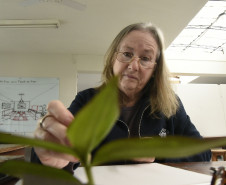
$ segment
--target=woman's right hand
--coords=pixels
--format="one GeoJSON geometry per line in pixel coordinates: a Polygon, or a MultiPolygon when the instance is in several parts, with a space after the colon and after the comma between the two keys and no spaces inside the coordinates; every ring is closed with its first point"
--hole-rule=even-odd
{"type": "MultiPolygon", "coordinates": [[[[68,139],[66,135],[66,131],[69,125],[72,121],[74,118],[70,111],[68,111],[64,105],[59,101],[58,100],[54,100],[49,103],[47,107],[48,115],[44,120],[41,127],[39,123],[39,125],[34,134],[35,138],[40,139],[47,141],[54,142],[60,144],[67,145],[65,146],[70,146],[69,140],[68,139]]],[[[42,164],[58,168],[62,168],[66,166],[69,162],[78,162],[79,160],[71,155],[59,153],[45,149],[35,147],[35,151],[39,158],[42,163],[42,164]]]]}

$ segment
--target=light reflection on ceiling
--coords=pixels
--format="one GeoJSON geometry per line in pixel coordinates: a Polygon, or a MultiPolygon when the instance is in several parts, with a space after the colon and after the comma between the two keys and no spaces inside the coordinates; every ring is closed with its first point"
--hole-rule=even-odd
{"type": "Polygon", "coordinates": [[[207,53],[226,54],[226,1],[216,1],[210,0],[205,5],[198,13],[189,23],[186,27],[178,36],[167,49],[167,52],[182,52],[180,53],[187,52],[193,52],[193,51],[201,53],[207,53]]]}

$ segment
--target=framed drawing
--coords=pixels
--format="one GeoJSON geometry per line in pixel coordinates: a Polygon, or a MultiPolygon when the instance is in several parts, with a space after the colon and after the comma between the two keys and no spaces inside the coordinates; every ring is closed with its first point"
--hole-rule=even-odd
{"type": "Polygon", "coordinates": [[[22,78],[0,77],[0,131],[2,131],[21,135],[32,136],[35,129],[37,125],[37,120],[41,117],[46,114],[46,109],[48,102],[55,99],[59,99],[59,79],[55,78],[22,78]]]}

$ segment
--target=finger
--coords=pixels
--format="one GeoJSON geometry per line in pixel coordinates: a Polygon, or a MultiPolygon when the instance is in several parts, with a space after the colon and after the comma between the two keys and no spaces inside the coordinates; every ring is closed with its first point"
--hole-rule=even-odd
{"type": "Polygon", "coordinates": [[[74,162],[79,162],[79,159],[71,155],[57,152],[41,148],[37,147],[35,147],[35,151],[37,155],[38,155],[40,160],[44,161],[48,161],[50,159],[54,158],[67,161],[74,162]]]}
{"type": "MultiPolygon", "coordinates": [[[[71,155],[60,153],[53,151],[42,148],[35,147],[35,151],[36,150],[38,155],[40,155],[40,157],[44,158],[48,157],[48,156],[57,158],[67,160],[73,162],[77,162],[78,160],[77,158],[71,155]]],[[[56,143],[63,144],[59,139],[55,137],[51,134],[45,130],[41,129],[42,128],[37,128],[34,134],[35,138],[51,142],[56,143]]]]}
{"type": "Polygon", "coordinates": [[[67,126],[71,123],[74,118],[74,117],[71,113],[71,112],[67,110],[67,109],[63,104],[63,103],[57,100],[53,100],[55,101],[52,101],[48,104],[47,109],[50,115],[51,113],[58,121],[67,126]]]}
{"type": "Polygon", "coordinates": [[[35,137],[40,139],[50,141],[59,143],[65,145],[70,145],[69,141],[68,140],[66,135],[66,131],[67,127],[62,124],[58,123],[54,118],[51,118],[51,120],[47,121],[42,124],[42,127],[40,127],[37,129],[36,130],[34,134],[35,134],[35,137]]]}
{"type": "Polygon", "coordinates": [[[65,145],[69,145],[69,141],[68,141],[66,133],[67,127],[64,125],[58,122],[58,120],[57,120],[53,117],[48,117],[40,126],[40,128],[44,130],[45,131],[58,139],[58,143],[60,140],[60,143],[65,145]]]}
{"type": "Polygon", "coordinates": [[[40,128],[44,129],[44,123],[45,119],[49,117],[53,117],[53,115],[49,114],[47,114],[38,121],[39,125],[37,125],[41,127],[40,128]]]}

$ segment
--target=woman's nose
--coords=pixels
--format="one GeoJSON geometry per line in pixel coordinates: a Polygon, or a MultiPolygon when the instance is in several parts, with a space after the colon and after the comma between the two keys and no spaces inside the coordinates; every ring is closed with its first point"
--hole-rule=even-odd
{"type": "Polygon", "coordinates": [[[140,58],[136,57],[133,57],[131,60],[131,61],[128,67],[134,70],[138,70],[139,68],[139,62],[140,58]]]}

